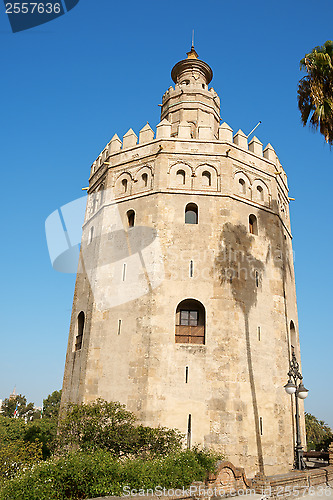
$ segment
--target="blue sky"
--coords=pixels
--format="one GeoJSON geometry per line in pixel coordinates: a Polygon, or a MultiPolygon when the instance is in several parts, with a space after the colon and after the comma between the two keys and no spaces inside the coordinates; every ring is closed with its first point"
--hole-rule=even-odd
{"type": "Polygon", "coordinates": [[[55,272],[50,265],[44,232],[44,220],[54,210],[82,195],[81,187],[87,185],[90,165],[115,132],[121,137],[131,126],[137,134],[147,121],[154,127],[159,121],[161,96],[171,83],[170,72],[173,65],[184,57],[190,46],[192,29],[195,28],[195,45],[200,58],[208,62],[214,70],[212,85],[221,97],[221,117],[236,131],[240,128],[248,133],[258,121],[263,121],[255,133],[264,144],[271,142],[288,174],[291,196],[297,199],[291,206],[304,382],[310,391],[305,408],[333,426],[332,371],[332,222],[333,154],[320,135],[302,127],[297,107],[296,92],[300,77],[299,60],[315,46],[333,38],[332,23],[333,7],[330,1],[317,0],[315,9],[309,0],[280,1],[228,2],[224,0],[163,2],[146,0],[142,2],[114,2],[110,0],[80,0],[79,4],[69,13],[45,25],[15,34],[11,32],[3,5],[0,10],[1,68],[1,113],[2,129],[0,143],[3,227],[2,252],[2,296],[0,386],[0,398],[6,398],[14,387],[38,406],[51,391],[61,388],[75,277],[55,272]]]}

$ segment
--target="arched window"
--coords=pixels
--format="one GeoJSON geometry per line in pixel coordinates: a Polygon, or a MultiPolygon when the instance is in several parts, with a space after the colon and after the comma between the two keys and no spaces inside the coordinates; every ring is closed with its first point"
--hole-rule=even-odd
{"type": "Polygon", "coordinates": [[[88,239],[88,244],[90,244],[92,242],[94,233],[94,227],[93,225],[90,229],[88,239]]]}
{"type": "Polygon", "coordinates": [[[257,195],[259,199],[259,200],[264,201],[264,191],[262,187],[263,186],[258,185],[256,189],[257,189],[257,195]]]}
{"type": "Polygon", "coordinates": [[[135,214],[134,210],[129,210],[127,213],[128,227],[134,227],[135,223],[135,214]]]}
{"type": "Polygon", "coordinates": [[[258,228],[257,219],[255,215],[251,214],[249,217],[249,231],[251,234],[258,235],[258,228]]]}
{"type": "Polygon", "coordinates": [[[239,181],[239,188],[241,193],[244,194],[246,193],[246,185],[244,179],[240,178],[239,181]]]}
{"type": "Polygon", "coordinates": [[[144,187],[147,187],[148,183],[148,177],[147,173],[143,173],[142,175],[142,179],[144,187]]]}
{"type": "Polygon", "coordinates": [[[205,308],[199,301],[192,299],[186,299],[179,303],[176,312],[175,341],[176,343],[205,344],[205,308]]]}
{"type": "Polygon", "coordinates": [[[122,182],[123,190],[124,194],[126,191],[127,193],[128,183],[127,179],[123,179],[122,182]]]}
{"type": "Polygon", "coordinates": [[[185,185],[185,171],[183,170],[178,170],[176,176],[177,180],[177,184],[180,185],[185,185]]]}
{"type": "Polygon", "coordinates": [[[205,186],[210,187],[211,185],[211,173],[207,171],[204,171],[202,174],[202,185],[205,186]]]}
{"type": "Polygon", "coordinates": [[[296,345],[296,330],[295,325],[293,321],[290,321],[290,340],[291,344],[295,349],[296,345]]]}
{"type": "Polygon", "coordinates": [[[85,316],[83,311],[81,311],[78,316],[77,325],[78,328],[77,333],[75,347],[75,351],[77,351],[81,350],[82,346],[83,339],[83,335],[85,320],[85,316]]]}
{"type": "Polygon", "coordinates": [[[197,205],[193,203],[190,203],[186,205],[185,212],[185,223],[188,224],[198,224],[198,207],[197,205]]]}

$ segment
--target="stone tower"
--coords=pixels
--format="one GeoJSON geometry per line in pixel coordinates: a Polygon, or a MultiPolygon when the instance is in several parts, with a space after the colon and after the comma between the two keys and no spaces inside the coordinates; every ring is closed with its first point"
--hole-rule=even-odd
{"type": "Polygon", "coordinates": [[[115,135],[92,165],[72,314],[61,403],[91,401],[98,397],[123,403],[146,425],[177,428],[187,435],[188,445],[199,444],[217,449],[236,465],[244,467],[248,476],[260,471],[271,474],[287,471],[293,464],[294,411],[290,397],[284,391],[292,345],[300,359],[297,313],[287,177],[271,144],[264,147],[255,136],[248,144],[248,137],[240,130],[235,134],[226,123],[220,124],[220,100],[214,89],[208,87],[213,75],[210,66],[199,60],[193,46],[186,59],[176,63],[171,74],[174,84],[163,95],[160,121],[155,133],[147,123],[137,136],[131,128],[121,140],[115,135]]]}

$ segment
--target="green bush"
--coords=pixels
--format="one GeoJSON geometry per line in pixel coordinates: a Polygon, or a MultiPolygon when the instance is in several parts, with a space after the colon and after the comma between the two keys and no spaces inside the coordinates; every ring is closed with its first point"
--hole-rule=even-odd
{"type": "Polygon", "coordinates": [[[42,443],[36,442],[30,444],[18,439],[11,442],[1,442],[0,447],[0,479],[1,481],[12,478],[16,475],[18,471],[25,467],[30,466],[42,460],[42,443]]]}
{"type": "Polygon", "coordinates": [[[18,440],[23,441],[29,445],[29,443],[42,442],[43,459],[49,458],[55,447],[55,441],[57,429],[57,421],[56,417],[50,418],[46,418],[25,422],[23,418],[12,418],[0,415],[0,443],[13,443],[18,440]]]}
{"type": "Polygon", "coordinates": [[[58,453],[62,450],[69,451],[74,449],[86,452],[91,452],[100,449],[108,451],[116,457],[127,457],[140,456],[146,458],[177,452],[181,449],[183,436],[179,431],[160,427],[153,428],[136,425],[136,416],[118,402],[109,402],[99,399],[93,402],[69,405],[59,421],[58,434],[58,453]]]}
{"type": "Polygon", "coordinates": [[[189,486],[192,482],[205,479],[207,469],[213,471],[217,460],[221,457],[205,451],[191,450],[181,452],[162,458],[143,460],[138,458],[121,460],[115,458],[108,452],[100,450],[93,453],[72,452],[66,456],[44,462],[34,466],[24,472],[19,472],[15,478],[5,483],[0,491],[0,500],[79,500],[101,496],[114,495],[121,495],[132,489],[153,489],[158,486],[164,488],[180,488],[189,486]]]}

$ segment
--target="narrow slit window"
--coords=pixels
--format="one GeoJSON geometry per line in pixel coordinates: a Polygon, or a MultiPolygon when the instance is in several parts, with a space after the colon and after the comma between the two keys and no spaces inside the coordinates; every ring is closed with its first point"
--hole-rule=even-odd
{"type": "Polygon", "coordinates": [[[77,323],[77,333],[75,347],[75,351],[77,351],[81,350],[83,341],[83,336],[85,320],[85,315],[83,311],[81,311],[78,316],[77,323]]]}
{"type": "Polygon", "coordinates": [[[94,233],[94,226],[93,226],[90,228],[88,240],[88,244],[90,244],[92,242],[94,233]]]}
{"type": "Polygon", "coordinates": [[[262,437],[263,433],[263,418],[261,417],[259,417],[259,422],[260,434],[262,437]]]}
{"type": "Polygon", "coordinates": [[[126,277],[126,263],[124,263],[123,266],[123,268],[122,281],[125,281],[126,277]]]}
{"type": "Polygon", "coordinates": [[[189,273],[190,277],[193,277],[193,271],[194,269],[193,260],[190,261],[190,266],[189,273]]]}
{"type": "Polygon", "coordinates": [[[100,207],[103,203],[104,199],[104,186],[102,186],[99,191],[99,196],[100,198],[99,203],[100,207]]]}
{"type": "Polygon", "coordinates": [[[117,334],[120,335],[121,331],[122,320],[120,318],[118,321],[118,330],[117,334]]]}
{"type": "Polygon", "coordinates": [[[186,365],[185,372],[185,382],[187,385],[188,381],[189,371],[189,367],[187,366],[186,365]]]}
{"type": "Polygon", "coordinates": [[[255,277],[256,287],[259,287],[259,274],[257,270],[255,273],[255,277]]]}
{"type": "Polygon", "coordinates": [[[291,346],[295,348],[296,348],[296,330],[294,322],[291,319],[290,324],[290,338],[291,346]]]}
{"type": "Polygon", "coordinates": [[[258,326],[258,340],[261,341],[261,328],[262,327],[258,326]]]}
{"type": "Polygon", "coordinates": [[[191,447],[191,441],[192,425],[192,421],[191,414],[188,415],[187,432],[187,448],[190,449],[191,447]]]}

